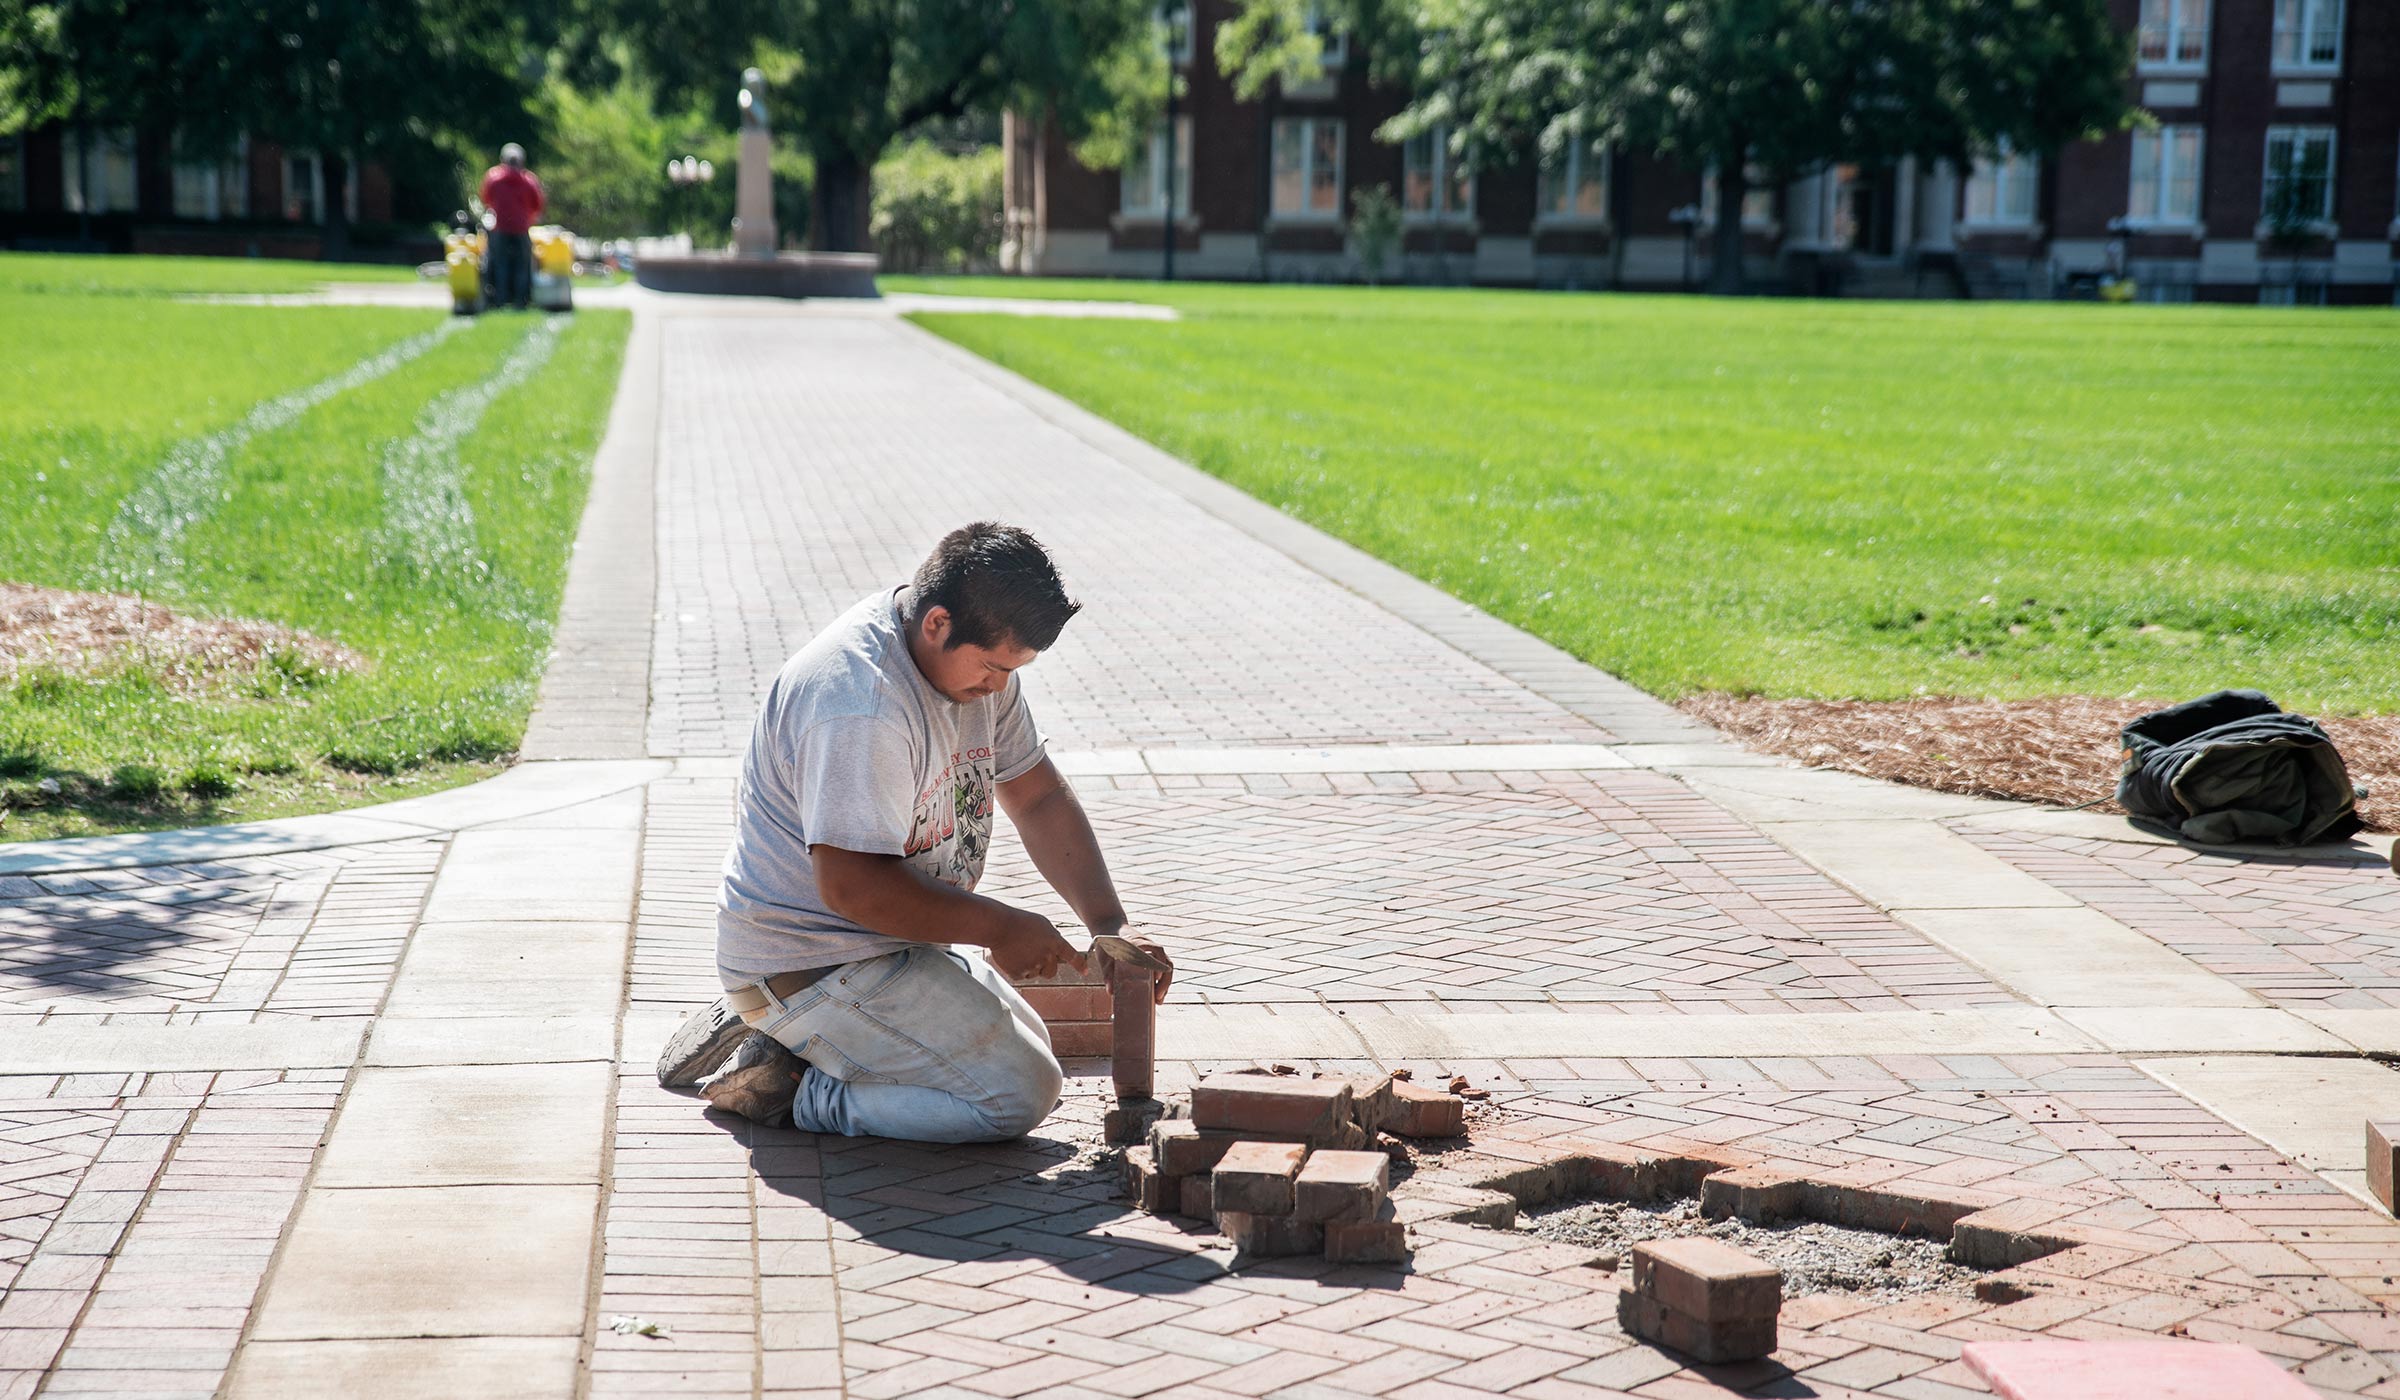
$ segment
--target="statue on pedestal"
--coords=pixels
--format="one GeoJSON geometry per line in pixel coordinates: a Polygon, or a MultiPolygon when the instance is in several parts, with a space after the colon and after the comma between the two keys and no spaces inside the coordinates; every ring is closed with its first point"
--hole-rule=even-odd
{"type": "Polygon", "coordinates": [[[744,70],[738,102],[741,114],[737,168],[736,215],[733,226],[735,254],[748,257],[774,257],[777,244],[777,232],[772,203],[771,139],[766,98],[766,81],[761,69],[754,67],[744,70]]]}

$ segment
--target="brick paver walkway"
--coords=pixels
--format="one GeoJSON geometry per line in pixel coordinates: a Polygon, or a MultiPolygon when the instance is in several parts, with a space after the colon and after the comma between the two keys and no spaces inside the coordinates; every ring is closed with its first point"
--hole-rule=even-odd
{"type": "MultiPolygon", "coordinates": [[[[654,501],[655,592],[585,554],[534,749],[557,764],[651,754],[647,776],[490,823],[211,859],[86,860],[0,882],[0,1395],[642,1395],[1399,1400],[1869,1394],[1927,1400],[1983,1393],[1958,1351],[1976,1337],[2178,1335],[2254,1344],[2330,1395],[2400,1395],[2400,1230],[2337,1185],[2356,1164],[2274,1147],[2053,1018],[2002,1054],[1942,1046],[1943,1015],[2026,1008],[2017,992],[1678,775],[1688,727],[1463,612],[1420,628],[1425,603],[1141,463],[887,318],[697,304],[644,308],[619,433],[586,537],[623,546],[654,501]],[[1089,609],[1029,675],[1053,749],[1095,775],[1078,780],[1137,916],[1178,951],[1176,1005],[1223,1057],[1163,1063],[1164,1088],[1249,1059],[1246,1026],[1373,1017],[1388,1028],[1501,1016],[1632,1033],[1644,1055],[1446,1053],[1296,1062],[1299,1071],[1463,1073],[1493,1091],[1474,1149],[1415,1163],[1416,1258],[1406,1270],[1288,1261],[1231,1270],[1223,1240],[1125,1206],[1098,1129],[1106,1076],[1083,1063],[1053,1120],[1023,1142],[965,1149],[818,1138],[709,1116],[649,1074],[664,1031],[713,992],[711,903],[750,713],[773,668],[840,608],[899,577],[943,528],[985,515],[1029,524],[1058,550],[1089,609]],[[1438,1218],[1531,1154],[1590,1141],[1976,1205],[2020,1202],[2075,1247],[2009,1270],[1991,1289],[1884,1303],[1823,1294],[1793,1300],[1774,1361],[1705,1371],[1623,1336],[1614,1320],[1619,1276],[1525,1232],[1438,1218]],[[1278,748],[1613,744],[1655,745],[1650,765],[1315,772],[1278,748]],[[1832,1053],[1806,1027],[1871,1024],[1928,1042],[1928,1054],[1832,1053]],[[1741,1057],[1697,1053],[1682,1027],[1769,1026],[1741,1057]],[[1149,755],[1233,751],[1196,774],[1149,755]]],[[[1965,845],[2035,879],[2033,905],[2100,913],[2261,999],[2239,1026],[2284,1006],[2373,1012],[2400,982],[2400,886],[2361,860],[2265,860],[1955,826],[1965,845]]],[[[1012,842],[1000,842],[987,889],[1062,915],[1012,842]]],[[[2400,1077],[2359,1059],[2262,1062],[2343,1069],[2352,1087],[2400,1077]]],[[[1962,899],[1942,869],[1923,870],[1926,904],[1962,899]]]]}

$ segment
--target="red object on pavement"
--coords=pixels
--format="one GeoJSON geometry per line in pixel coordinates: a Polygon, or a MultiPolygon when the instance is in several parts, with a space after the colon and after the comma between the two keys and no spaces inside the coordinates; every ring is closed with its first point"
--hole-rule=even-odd
{"type": "Polygon", "coordinates": [[[2018,1342],[1974,1342],[1964,1348],[1963,1361],[2005,1400],[2314,1400],[2315,1391],[2256,1350],[2235,1344],[2169,1340],[2108,1342],[2064,1340],[2033,1340],[2018,1342]]]}
{"type": "Polygon", "coordinates": [[[545,195],[539,180],[528,171],[501,165],[490,168],[482,182],[480,197],[493,214],[495,231],[504,234],[522,234],[527,232],[545,207],[545,195]]]}

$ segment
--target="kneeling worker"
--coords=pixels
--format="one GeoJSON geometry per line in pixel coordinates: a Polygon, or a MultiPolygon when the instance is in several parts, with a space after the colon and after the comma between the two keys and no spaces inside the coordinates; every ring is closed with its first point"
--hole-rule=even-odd
{"type": "MultiPolygon", "coordinates": [[[[786,663],[771,688],[749,741],[740,787],[737,830],[719,891],[717,964],[734,1009],[806,1061],[792,1117],[800,1130],[940,1142],[999,1141],[1031,1131],[1057,1105],[1063,1077],[1040,1019],[1006,979],[1087,964],[1047,918],[974,893],[989,846],[995,799],[1019,832],[1036,867],[1094,935],[1120,935],[1128,921],[1083,808],[1045,752],[1015,673],[1049,647],[1075,611],[1049,556],[1026,531],[981,522],[946,535],[907,585],[865,598],[786,663]]],[[[1157,944],[1136,938],[1135,945],[1165,963],[1157,944]]]]}

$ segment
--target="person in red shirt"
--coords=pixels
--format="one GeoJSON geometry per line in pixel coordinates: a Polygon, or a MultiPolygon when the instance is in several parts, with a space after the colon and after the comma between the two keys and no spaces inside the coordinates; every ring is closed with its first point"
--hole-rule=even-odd
{"type": "Polygon", "coordinates": [[[530,307],[532,290],[532,259],[529,230],[545,207],[545,193],[539,180],[525,167],[525,150],[514,142],[502,147],[501,164],[491,168],[482,181],[480,196],[491,215],[491,275],[494,302],[524,309],[530,307]]]}

